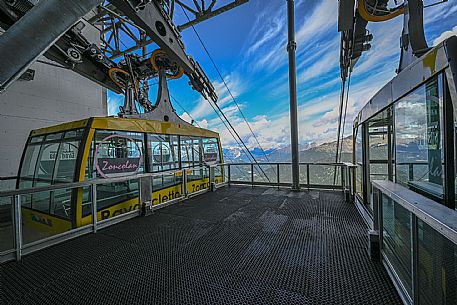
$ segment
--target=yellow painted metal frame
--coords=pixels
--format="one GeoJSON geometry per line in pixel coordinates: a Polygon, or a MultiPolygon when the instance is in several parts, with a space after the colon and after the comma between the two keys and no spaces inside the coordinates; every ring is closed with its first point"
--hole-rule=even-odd
{"type": "MultiPolygon", "coordinates": [[[[217,138],[221,161],[223,164],[223,157],[219,134],[215,132],[193,126],[189,124],[180,124],[169,122],[155,121],[139,119],[118,118],[112,117],[95,117],[77,121],[65,123],[31,131],[31,136],[35,136],[75,129],[82,128],[89,128],[81,161],[78,181],[85,181],[86,165],[89,155],[94,135],[96,130],[106,130],[147,133],[179,135],[182,136],[193,136],[200,137],[217,138]]],[[[97,213],[98,220],[102,220],[102,215],[106,215],[109,213],[111,217],[139,208],[138,197],[137,197],[107,208],[97,213]]],[[[83,188],[79,188],[77,192],[75,223],[76,228],[92,223],[91,215],[83,217],[82,212],[83,188]]],[[[177,185],[153,192],[153,204],[159,204],[170,200],[167,195],[171,192],[177,193],[181,193],[181,185],[177,185]]],[[[49,215],[42,214],[41,217],[45,217],[52,220],[59,225],[52,229],[54,234],[64,232],[69,230],[71,226],[71,222],[49,215]]],[[[209,178],[187,182],[187,188],[190,194],[204,188],[208,188],[209,178]]],[[[224,179],[224,171],[222,168],[222,176],[216,178],[216,183],[221,183],[224,179]]],[[[38,226],[40,230],[46,229],[45,225],[36,222],[34,227],[38,226]]],[[[30,210],[31,214],[37,211],[30,210]]]]}

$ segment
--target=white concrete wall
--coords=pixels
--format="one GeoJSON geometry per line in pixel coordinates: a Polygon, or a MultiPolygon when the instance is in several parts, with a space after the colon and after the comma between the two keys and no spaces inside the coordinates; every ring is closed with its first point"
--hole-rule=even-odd
{"type": "Polygon", "coordinates": [[[93,116],[107,116],[107,109],[105,91],[102,87],[70,71],[40,63],[36,63],[31,68],[35,70],[35,77],[33,81],[17,81],[4,93],[0,95],[0,177],[16,175],[24,145],[31,130],[70,121],[77,120],[93,116]]]}
{"type": "MultiPolygon", "coordinates": [[[[70,121],[77,120],[93,116],[107,116],[106,91],[99,85],[86,79],[72,71],[37,62],[30,67],[35,70],[34,81],[17,81],[8,88],[5,93],[0,94],[0,177],[11,176],[16,176],[22,152],[27,138],[31,130],[70,121]]],[[[99,35],[89,28],[94,39],[99,35]]],[[[42,57],[42,61],[50,61],[42,57]]]]}

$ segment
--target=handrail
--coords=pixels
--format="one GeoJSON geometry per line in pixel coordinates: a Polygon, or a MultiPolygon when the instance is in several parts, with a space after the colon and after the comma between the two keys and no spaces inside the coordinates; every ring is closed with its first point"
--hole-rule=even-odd
{"type": "Polygon", "coordinates": [[[456,282],[454,273],[457,260],[453,254],[457,246],[457,212],[432,200],[410,190],[402,185],[388,181],[381,181],[377,180],[373,182],[373,230],[369,232],[370,248],[369,252],[373,260],[382,258],[383,264],[405,304],[418,304],[423,297],[419,291],[425,291],[425,297],[432,298],[438,304],[444,304],[446,299],[455,300],[455,296],[438,285],[436,286],[430,283],[442,283],[456,282]],[[439,273],[433,272],[427,272],[433,265],[438,265],[441,269],[439,273]],[[430,251],[439,251],[443,254],[435,256],[430,251]],[[404,210],[396,215],[397,208],[404,210]],[[428,274],[425,282],[424,274],[428,274]]]}
{"type": "Polygon", "coordinates": [[[174,174],[179,173],[185,170],[193,170],[200,169],[209,168],[209,166],[198,166],[196,167],[192,167],[175,170],[166,171],[155,173],[148,173],[126,176],[113,178],[99,179],[93,179],[80,182],[63,183],[46,186],[31,188],[21,189],[17,189],[4,191],[0,191],[0,197],[28,194],[40,192],[50,191],[62,189],[86,187],[93,185],[105,184],[112,183],[128,181],[148,177],[160,177],[166,175],[170,175],[174,174]]]}
{"type": "MultiPolygon", "coordinates": [[[[230,169],[234,166],[241,165],[250,165],[252,171],[253,166],[266,165],[275,165],[277,170],[281,164],[291,164],[289,163],[207,163],[198,166],[153,173],[149,173],[113,178],[85,180],[81,182],[65,183],[25,189],[15,189],[0,192],[0,197],[12,197],[13,201],[11,206],[13,217],[12,227],[14,231],[14,248],[0,253],[0,263],[10,260],[20,260],[21,256],[91,232],[96,233],[98,229],[141,215],[145,215],[147,207],[152,210],[164,207],[184,199],[209,191],[214,191],[218,188],[231,183],[242,183],[238,181],[231,181],[230,169]],[[23,245],[21,196],[32,193],[66,189],[82,188],[83,187],[91,187],[91,205],[92,224],[77,228],[73,228],[68,231],[29,243],[23,245]],[[97,185],[128,181],[139,180],[138,199],[141,206],[139,210],[134,210],[103,220],[99,221],[97,215],[98,208],[97,191],[97,185]],[[148,178],[160,177],[177,174],[182,175],[182,191],[179,197],[154,206],[151,199],[152,178],[147,186],[148,178]],[[188,192],[187,188],[188,178],[192,171],[198,170],[208,169],[209,187],[195,192],[188,192]],[[217,182],[215,178],[220,174],[225,175],[223,181],[217,182]],[[221,172],[216,173],[216,168],[219,168],[221,172]]],[[[307,162],[299,165],[306,165],[307,175],[307,188],[314,187],[332,189],[341,189],[347,200],[353,202],[354,188],[352,181],[355,165],[349,163],[315,162],[307,162]],[[336,166],[341,168],[341,185],[324,185],[310,184],[309,177],[309,168],[313,165],[336,166]]],[[[254,182],[254,176],[251,171],[252,185],[285,186],[290,186],[289,182],[281,183],[278,170],[277,177],[277,183],[254,182]]]]}
{"type": "Polygon", "coordinates": [[[457,211],[452,210],[447,207],[417,193],[399,184],[384,180],[376,180],[372,182],[373,186],[389,197],[409,211],[443,235],[457,245],[457,211]]]}
{"type": "MultiPolygon", "coordinates": [[[[255,163],[241,162],[236,162],[232,163],[221,163],[216,165],[241,165],[252,165],[250,164],[259,165],[277,165],[275,164],[284,165],[292,165],[292,163],[290,162],[259,162],[255,163]]],[[[300,162],[299,165],[313,165],[332,166],[341,166],[346,164],[345,162],[341,162],[337,163],[333,162],[300,162]]],[[[351,163],[346,163],[349,164],[351,163]]]]}
{"type": "MultiPolygon", "coordinates": [[[[208,169],[212,167],[239,166],[284,165],[291,165],[291,162],[267,162],[249,163],[241,162],[239,163],[218,163],[180,169],[175,169],[167,171],[152,173],[148,173],[112,178],[102,178],[83,181],[79,182],[63,183],[31,188],[0,191],[0,197],[4,197],[50,191],[62,189],[68,189],[88,187],[95,185],[129,181],[149,177],[153,178],[156,177],[161,177],[165,175],[173,175],[181,172],[184,170],[189,170],[208,169]]],[[[354,164],[346,162],[334,163],[336,162],[300,162],[299,165],[313,166],[338,166],[352,168],[356,167],[354,164]]]]}
{"type": "Polygon", "coordinates": [[[147,214],[146,209],[148,208],[152,211],[169,205],[204,192],[213,191],[227,183],[217,183],[215,177],[214,168],[216,164],[208,164],[176,170],[171,170],[158,173],[148,173],[121,177],[102,179],[94,179],[81,182],[65,183],[41,187],[25,189],[18,189],[0,192],[0,198],[7,196],[12,197],[11,211],[13,216],[11,226],[13,230],[14,246],[6,251],[0,251],[0,263],[16,259],[20,260],[22,256],[79,236],[90,233],[95,233],[100,229],[134,217],[147,214]],[[22,195],[39,192],[56,190],[65,188],[70,189],[82,187],[91,187],[91,207],[92,223],[79,228],[71,228],[70,230],[43,238],[24,244],[24,239],[22,231],[22,224],[23,224],[21,199],[22,195]],[[98,220],[98,205],[103,199],[97,201],[97,185],[118,182],[128,181],[131,180],[138,180],[138,201],[140,208],[123,213],[107,219],[98,220]],[[153,187],[152,179],[147,178],[161,177],[165,175],[176,175],[178,172],[182,178],[181,191],[179,197],[163,202],[157,205],[153,205],[152,195],[150,192],[153,187]],[[210,183],[209,187],[200,190],[189,192],[187,188],[188,177],[194,171],[200,171],[203,169],[208,169],[208,176],[210,183]]]}

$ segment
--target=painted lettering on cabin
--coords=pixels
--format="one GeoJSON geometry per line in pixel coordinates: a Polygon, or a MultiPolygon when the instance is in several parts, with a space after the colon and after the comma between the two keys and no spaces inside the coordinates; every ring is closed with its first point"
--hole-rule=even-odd
{"type": "MultiPolygon", "coordinates": [[[[136,171],[139,166],[135,163],[131,163],[129,159],[126,160],[122,159],[99,159],[103,165],[101,167],[102,169],[105,173],[114,172],[136,171]],[[112,161],[114,160],[115,162],[112,161]]],[[[134,158],[136,159],[131,159],[137,161],[140,159],[138,158],[134,158]]]]}
{"type": "Polygon", "coordinates": [[[100,212],[101,218],[101,220],[107,219],[113,217],[139,209],[140,207],[139,203],[128,207],[117,209],[113,211],[107,209],[100,212]]]}
{"type": "Polygon", "coordinates": [[[107,137],[98,144],[95,151],[95,165],[98,173],[104,178],[125,176],[134,174],[139,170],[142,159],[141,149],[138,145],[137,142],[127,136],[114,134],[107,137]],[[100,156],[100,152],[104,153],[100,156]]]}

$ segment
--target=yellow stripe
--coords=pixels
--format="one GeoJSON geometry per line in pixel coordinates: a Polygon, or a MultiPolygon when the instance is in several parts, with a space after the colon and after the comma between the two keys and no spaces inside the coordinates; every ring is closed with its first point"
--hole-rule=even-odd
{"type": "Polygon", "coordinates": [[[85,120],[74,121],[48,127],[37,129],[32,131],[31,134],[32,136],[36,136],[51,133],[60,132],[62,131],[74,129],[86,127],[89,121],[89,119],[83,119],[85,120]]]}
{"type": "Polygon", "coordinates": [[[214,137],[219,138],[219,134],[215,132],[193,126],[189,124],[179,124],[175,123],[140,119],[114,118],[110,117],[104,118],[94,118],[93,122],[91,127],[96,129],[117,130],[152,133],[182,135],[206,137],[214,137]]]}

